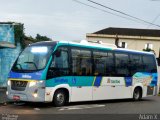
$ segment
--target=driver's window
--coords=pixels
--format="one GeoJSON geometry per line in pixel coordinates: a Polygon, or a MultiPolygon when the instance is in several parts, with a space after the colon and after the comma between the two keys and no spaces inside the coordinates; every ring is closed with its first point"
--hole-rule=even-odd
{"type": "Polygon", "coordinates": [[[61,52],[57,54],[61,54],[57,56],[58,55],[54,54],[51,66],[52,67],[60,69],[68,68],[68,52],[65,50],[61,50],[57,52],[61,52]]]}
{"type": "Polygon", "coordinates": [[[68,49],[64,47],[60,47],[60,49],[59,47],[53,55],[53,58],[51,64],[49,68],[48,74],[48,78],[58,77],[59,76],[65,76],[69,74],[69,70],[68,57],[68,49]]]}

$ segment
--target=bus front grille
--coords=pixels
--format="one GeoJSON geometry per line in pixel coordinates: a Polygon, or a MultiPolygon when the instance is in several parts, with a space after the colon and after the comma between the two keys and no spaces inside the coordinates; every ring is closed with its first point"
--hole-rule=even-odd
{"type": "Polygon", "coordinates": [[[27,85],[27,81],[19,81],[11,80],[11,89],[13,90],[24,91],[27,85]]]}

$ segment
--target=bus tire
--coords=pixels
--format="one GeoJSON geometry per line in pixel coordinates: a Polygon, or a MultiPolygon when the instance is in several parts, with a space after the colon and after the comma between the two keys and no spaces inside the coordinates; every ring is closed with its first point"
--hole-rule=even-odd
{"type": "Polygon", "coordinates": [[[135,101],[139,101],[142,97],[142,89],[140,87],[136,87],[133,93],[133,100],[135,101]]]}
{"type": "Polygon", "coordinates": [[[65,105],[67,101],[67,97],[64,90],[60,89],[61,90],[57,90],[54,95],[53,100],[53,102],[54,106],[59,107],[64,106],[65,105]]]}

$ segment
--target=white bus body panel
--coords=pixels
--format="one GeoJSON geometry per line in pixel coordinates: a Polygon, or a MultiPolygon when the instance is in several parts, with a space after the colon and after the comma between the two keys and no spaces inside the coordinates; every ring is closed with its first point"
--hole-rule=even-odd
{"type": "Polygon", "coordinates": [[[125,80],[124,77],[103,77],[101,84],[101,86],[93,86],[93,100],[98,100],[113,99],[129,98],[133,97],[131,96],[132,94],[132,87],[130,86],[127,87],[125,84],[125,80]]]}
{"type": "Polygon", "coordinates": [[[92,100],[92,86],[87,87],[83,86],[84,87],[72,87],[71,101],[88,101],[92,100]]]}
{"type": "Polygon", "coordinates": [[[125,98],[129,98],[133,97],[131,95],[132,87],[118,86],[113,87],[111,86],[102,86],[100,87],[94,87],[93,90],[93,100],[98,100],[113,99],[118,99],[125,98]]]}

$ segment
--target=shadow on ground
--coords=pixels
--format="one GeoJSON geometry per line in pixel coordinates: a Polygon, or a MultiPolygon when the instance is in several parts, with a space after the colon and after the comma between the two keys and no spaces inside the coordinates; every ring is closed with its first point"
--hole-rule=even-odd
{"type": "MultiPolygon", "coordinates": [[[[71,106],[82,105],[86,105],[101,104],[111,104],[111,103],[113,104],[116,103],[114,104],[119,103],[123,103],[127,102],[125,103],[131,102],[129,103],[134,102],[141,102],[139,103],[143,102],[154,101],[151,99],[143,99],[139,101],[134,101],[131,99],[118,99],[114,100],[107,100],[95,101],[79,102],[70,103],[65,106],[71,106]]],[[[7,105],[9,105],[13,107],[17,107],[25,109],[23,108],[42,108],[40,109],[47,108],[51,108],[55,106],[51,103],[39,103],[35,102],[37,103],[31,102],[13,102],[9,101],[11,102],[7,102],[7,105]]]]}

